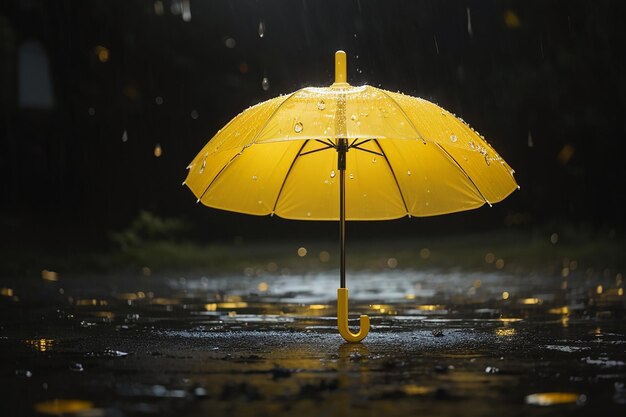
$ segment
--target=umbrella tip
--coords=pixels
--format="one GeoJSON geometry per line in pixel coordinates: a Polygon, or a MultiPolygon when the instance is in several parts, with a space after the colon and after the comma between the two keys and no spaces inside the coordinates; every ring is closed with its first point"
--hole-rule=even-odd
{"type": "Polygon", "coordinates": [[[338,50],[335,54],[335,80],[334,85],[347,85],[347,58],[346,53],[342,50],[338,50]]]}

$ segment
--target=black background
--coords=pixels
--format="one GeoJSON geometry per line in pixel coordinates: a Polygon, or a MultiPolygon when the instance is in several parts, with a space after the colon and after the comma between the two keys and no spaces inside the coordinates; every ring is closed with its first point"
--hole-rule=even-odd
{"type": "Polygon", "coordinates": [[[248,106],[307,85],[324,86],[333,82],[333,53],[340,48],[348,52],[348,78],[351,85],[368,84],[429,99],[461,117],[482,133],[515,170],[521,189],[495,207],[441,217],[350,225],[350,233],[358,237],[451,233],[513,228],[592,230],[614,236],[624,230],[624,157],[626,85],[625,1],[251,1],[190,1],[192,20],[186,23],[177,9],[181,2],[163,0],[163,14],[157,14],[154,1],[28,1],[3,1],[0,6],[0,101],[0,226],[8,246],[18,241],[54,244],[107,245],[106,231],[123,229],[143,209],[161,216],[183,218],[195,225],[194,236],[205,241],[228,241],[239,235],[250,239],[270,233],[276,237],[336,235],[336,224],[299,222],[226,213],[197,205],[191,192],[181,185],[187,164],[220,127],[248,106]],[[32,40],[40,43],[49,63],[55,105],[44,110],[19,106],[19,47],[32,40]],[[109,49],[108,61],[101,63],[95,50],[99,46],[109,49]],[[164,152],[159,159],[152,152],[158,143],[164,152]],[[269,91],[261,87],[263,76],[270,81],[269,91]],[[265,36],[259,37],[259,22],[264,21],[265,36]],[[236,40],[235,48],[226,47],[228,37],[236,40]],[[563,158],[563,149],[573,151],[570,158],[563,158]],[[126,129],[128,141],[121,141],[126,129]]]}

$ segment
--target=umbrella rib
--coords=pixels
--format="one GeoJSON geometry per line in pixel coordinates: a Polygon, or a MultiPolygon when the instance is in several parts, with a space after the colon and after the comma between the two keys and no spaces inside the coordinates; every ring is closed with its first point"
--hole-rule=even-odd
{"type": "Polygon", "coordinates": [[[327,141],[325,141],[317,139],[314,141],[330,146],[328,147],[336,148],[336,145],[329,140],[327,141]]]}
{"type": "Polygon", "coordinates": [[[357,147],[366,143],[372,141],[372,139],[368,139],[361,141],[363,142],[355,143],[359,140],[357,139],[355,139],[349,147],[357,147]]]}
{"type": "Polygon", "coordinates": [[[276,198],[275,203],[272,210],[272,213],[274,213],[276,209],[279,200],[287,180],[290,174],[291,173],[296,161],[301,154],[302,151],[310,139],[306,139],[296,154],[284,178],[276,198]]]}
{"type": "Polygon", "coordinates": [[[486,198],[475,183],[470,176],[454,157],[444,148],[439,144],[435,143],[436,147],[446,155],[451,161],[467,178],[474,187],[484,201],[491,206],[491,204],[486,198]]]}
{"type": "Polygon", "coordinates": [[[356,149],[373,154],[384,157],[384,155],[378,152],[377,152],[370,150],[362,148],[361,148],[358,146],[353,146],[350,148],[356,149]]]}
{"type": "Polygon", "coordinates": [[[211,181],[207,187],[205,189],[198,199],[198,203],[202,199],[217,179],[236,158],[242,154],[245,148],[239,152],[232,157],[220,170],[211,181]]]}
{"type": "Polygon", "coordinates": [[[376,144],[380,150],[383,158],[384,158],[387,164],[394,179],[395,183],[397,187],[403,203],[407,215],[410,215],[408,208],[397,178],[392,166],[386,155],[386,154],[382,148],[382,147],[377,139],[373,139],[373,140],[376,144]]]}
{"type": "Polygon", "coordinates": [[[334,146],[325,146],[327,147],[317,149],[310,151],[305,152],[300,154],[299,156],[303,156],[314,153],[329,149],[333,148],[334,150],[334,146]]]}
{"type": "Polygon", "coordinates": [[[415,132],[422,141],[422,142],[426,143],[426,141],[423,136],[416,127],[408,116],[407,114],[397,101],[384,90],[379,90],[386,96],[387,96],[392,103],[398,108],[415,132]]]}

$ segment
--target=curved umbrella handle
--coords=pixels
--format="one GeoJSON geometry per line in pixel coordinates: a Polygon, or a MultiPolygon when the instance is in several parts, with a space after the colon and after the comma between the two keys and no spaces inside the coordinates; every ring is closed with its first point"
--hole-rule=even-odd
{"type": "Polygon", "coordinates": [[[368,334],[370,327],[370,321],[368,315],[360,315],[360,330],[356,334],[351,332],[348,326],[348,288],[338,288],[337,293],[338,302],[337,303],[337,310],[338,328],[339,332],[344,339],[349,342],[356,343],[362,341],[368,334]]]}

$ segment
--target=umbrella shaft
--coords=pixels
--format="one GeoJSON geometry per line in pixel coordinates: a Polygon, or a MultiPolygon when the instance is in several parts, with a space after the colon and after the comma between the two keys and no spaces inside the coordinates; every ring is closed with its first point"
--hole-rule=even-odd
{"type": "Polygon", "coordinates": [[[340,288],[346,288],[346,241],[345,237],[346,227],[345,202],[345,175],[346,163],[347,141],[346,139],[340,139],[338,146],[338,168],[340,175],[340,288]]]}

